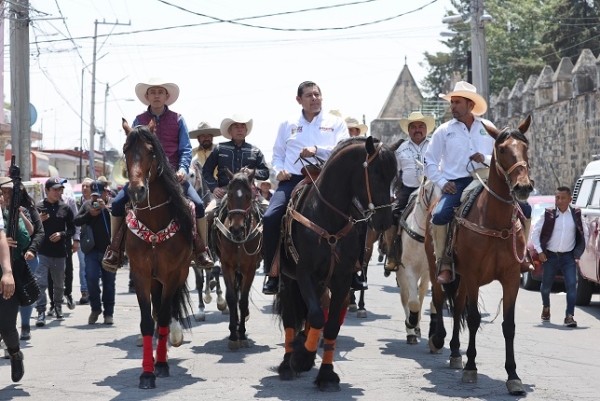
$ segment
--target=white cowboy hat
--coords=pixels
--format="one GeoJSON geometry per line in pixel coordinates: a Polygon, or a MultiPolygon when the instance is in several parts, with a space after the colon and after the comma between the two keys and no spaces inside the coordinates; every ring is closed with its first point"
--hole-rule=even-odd
{"type": "Polygon", "coordinates": [[[365,135],[368,130],[368,129],[367,125],[363,124],[362,124],[355,118],[351,117],[347,117],[345,120],[346,123],[348,128],[358,128],[360,132],[358,136],[362,136],[365,135]]]}
{"type": "Polygon", "coordinates": [[[189,132],[189,137],[192,139],[199,137],[201,135],[212,135],[213,137],[220,136],[221,134],[220,130],[218,128],[214,128],[210,126],[211,125],[206,122],[201,122],[196,129],[189,132]]]}
{"type": "Polygon", "coordinates": [[[439,97],[451,102],[451,96],[458,96],[466,98],[472,100],[475,104],[475,105],[472,111],[473,114],[479,116],[484,114],[487,110],[487,104],[485,100],[481,95],[477,94],[477,90],[476,87],[469,83],[464,81],[460,81],[456,83],[453,91],[447,94],[440,94],[439,97]]]}
{"type": "Polygon", "coordinates": [[[409,135],[408,128],[411,122],[421,122],[425,123],[427,130],[426,135],[430,134],[435,128],[435,119],[431,116],[425,116],[419,112],[413,112],[406,118],[402,118],[399,120],[399,124],[403,132],[409,135]]]}
{"type": "Polygon", "coordinates": [[[168,94],[170,95],[165,103],[168,107],[175,102],[178,98],[180,92],[179,88],[176,84],[172,83],[168,83],[163,79],[159,77],[151,77],[147,83],[138,83],[135,88],[136,95],[141,102],[146,105],[150,104],[148,100],[145,97],[148,89],[152,87],[161,87],[166,89],[168,94]]]}
{"type": "Polygon", "coordinates": [[[234,123],[242,123],[246,124],[247,132],[246,136],[248,136],[251,132],[253,124],[253,120],[241,114],[235,114],[230,118],[226,118],[221,122],[220,129],[221,134],[227,139],[231,140],[232,138],[228,131],[229,127],[234,123]]]}

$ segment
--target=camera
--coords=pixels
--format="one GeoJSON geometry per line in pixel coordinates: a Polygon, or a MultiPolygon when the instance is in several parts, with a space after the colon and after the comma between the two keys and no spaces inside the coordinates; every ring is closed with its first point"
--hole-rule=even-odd
{"type": "Polygon", "coordinates": [[[92,207],[96,209],[100,207],[100,204],[97,202],[93,202],[92,205],[92,207]]]}

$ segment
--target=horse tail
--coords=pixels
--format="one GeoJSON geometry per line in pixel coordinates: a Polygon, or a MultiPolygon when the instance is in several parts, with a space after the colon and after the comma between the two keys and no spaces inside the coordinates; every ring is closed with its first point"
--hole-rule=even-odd
{"type": "MultiPolygon", "coordinates": [[[[457,274],[455,280],[447,284],[442,284],[443,288],[444,298],[447,302],[450,314],[454,317],[455,309],[455,303],[459,285],[460,281],[460,276],[457,274]]],[[[466,306],[465,308],[464,306],[461,312],[460,321],[461,329],[464,329],[466,326],[467,313],[468,313],[466,306]]]]}
{"type": "Polygon", "coordinates": [[[186,283],[185,283],[177,288],[173,298],[172,307],[172,317],[178,321],[185,329],[190,330],[192,327],[190,316],[193,312],[193,305],[192,301],[190,297],[189,290],[186,283]]]}
{"type": "Polygon", "coordinates": [[[308,310],[303,300],[298,283],[284,275],[281,276],[283,287],[275,297],[273,307],[274,313],[278,315],[281,322],[284,328],[293,328],[297,332],[304,331],[308,310]]]}

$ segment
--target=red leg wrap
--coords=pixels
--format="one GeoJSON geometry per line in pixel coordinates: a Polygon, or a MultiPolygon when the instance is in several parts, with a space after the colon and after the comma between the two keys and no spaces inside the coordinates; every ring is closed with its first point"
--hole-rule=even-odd
{"type": "Polygon", "coordinates": [[[167,362],[167,344],[169,331],[168,327],[159,327],[158,330],[159,338],[157,343],[156,358],[157,362],[167,362]]]}
{"type": "Polygon", "coordinates": [[[154,373],[153,345],[153,340],[151,335],[143,336],[143,362],[142,360],[143,373],[154,373]]]}

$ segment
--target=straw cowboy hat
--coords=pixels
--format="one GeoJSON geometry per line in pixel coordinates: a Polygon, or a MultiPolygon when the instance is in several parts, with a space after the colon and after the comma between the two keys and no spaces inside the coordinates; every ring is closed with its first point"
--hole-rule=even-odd
{"type": "Polygon", "coordinates": [[[242,123],[246,124],[247,132],[246,136],[248,136],[251,132],[253,124],[253,120],[241,114],[235,114],[230,118],[226,118],[221,122],[220,129],[221,134],[227,139],[231,140],[232,138],[228,131],[230,126],[235,123],[242,123]]]}
{"type": "Polygon", "coordinates": [[[271,189],[272,187],[272,183],[268,180],[264,181],[258,180],[256,182],[256,186],[259,187],[263,184],[268,184],[271,189]]]}
{"type": "Polygon", "coordinates": [[[408,130],[410,123],[415,122],[421,122],[425,123],[427,130],[426,135],[430,134],[435,128],[435,119],[431,116],[425,116],[419,112],[413,112],[406,118],[402,118],[399,120],[399,124],[403,132],[409,134],[408,130]]]}
{"type": "Polygon", "coordinates": [[[219,129],[220,128],[214,128],[210,126],[211,125],[206,122],[201,122],[196,129],[189,132],[189,137],[192,139],[199,137],[201,135],[210,135],[214,137],[222,135],[219,129]]]}
{"type": "Polygon", "coordinates": [[[346,123],[348,128],[358,128],[360,132],[358,136],[362,136],[365,135],[368,130],[368,129],[367,125],[363,124],[362,124],[355,118],[351,117],[347,117],[345,120],[346,123]]]}
{"type": "Polygon", "coordinates": [[[479,116],[484,114],[487,110],[487,104],[485,100],[481,95],[477,94],[477,90],[476,87],[469,83],[464,81],[460,81],[456,83],[453,91],[447,94],[440,94],[439,97],[451,102],[451,97],[456,96],[464,97],[473,101],[475,105],[472,111],[473,114],[479,116]]]}
{"type": "Polygon", "coordinates": [[[13,187],[13,183],[11,178],[9,177],[0,177],[0,187],[5,188],[11,188],[13,187]]]}
{"type": "Polygon", "coordinates": [[[97,178],[97,181],[99,181],[105,185],[105,186],[109,186],[113,183],[109,181],[108,181],[106,177],[105,176],[101,176],[97,178]]]}
{"type": "Polygon", "coordinates": [[[175,102],[178,98],[180,92],[179,87],[175,84],[166,82],[163,78],[157,77],[151,77],[147,83],[138,83],[135,88],[136,95],[141,102],[146,105],[150,104],[148,100],[145,97],[148,89],[152,87],[162,87],[166,89],[168,94],[170,95],[165,103],[168,107],[175,102]]]}

